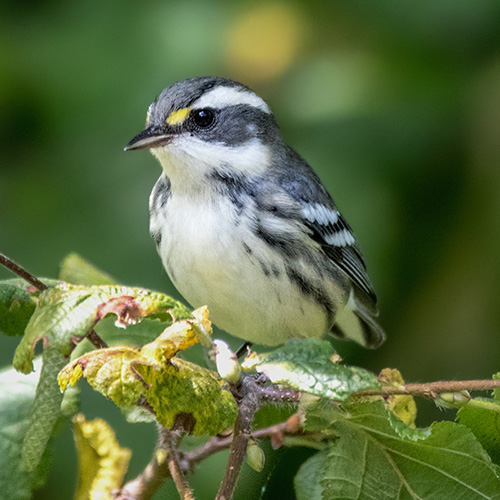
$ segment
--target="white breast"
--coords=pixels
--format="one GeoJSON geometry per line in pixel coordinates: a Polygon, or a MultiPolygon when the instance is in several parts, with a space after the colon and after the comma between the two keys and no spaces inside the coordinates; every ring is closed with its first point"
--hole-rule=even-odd
{"type": "Polygon", "coordinates": [[[328,329],[325,311],[311,299],[304,295],[288,279],[282,257],[249,230],[251,221],[247,211],[238,219],[237,209],[231,201],[222,197],[197,196],[195,200],[185,194],[172,193],[168,200],[164,216],[158,216],[151,221],[152,227],[162,235],[159,252],[168,274],[179,291],[193,307],[208,305],[213,323],[234,335],[260,344],[275,345],[295,337],[322,336],[328,329]]]}

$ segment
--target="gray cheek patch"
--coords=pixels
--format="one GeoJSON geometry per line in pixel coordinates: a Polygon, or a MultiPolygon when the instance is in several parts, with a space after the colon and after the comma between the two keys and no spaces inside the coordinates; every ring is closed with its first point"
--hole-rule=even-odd
{"type": "Polygon", "coordinates": [[[192,134],[206,142],[216,143],[231,147],[241,146],[253,139],[259,139],[259,141],[265,144],[269,143],[279,138],[279,130],[273,116],[249,105],[238,105],[216,110],[216,120],[213,126],[206,129],[198,128],[192,123],[186,126],[192,134]]]}

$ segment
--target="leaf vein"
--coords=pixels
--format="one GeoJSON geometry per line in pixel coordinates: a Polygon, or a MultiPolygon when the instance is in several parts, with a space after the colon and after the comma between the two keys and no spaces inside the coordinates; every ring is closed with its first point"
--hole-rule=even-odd
{"type": "Polygon", "coordinates": [[[451,475],[445,471],[437,467],[425,462],[423,462],[413,457],[397,451],[393,449],[387,448],[384,446],[387,450],[408,459],[409,460],[417,463],[425,467],[432,469],[448,478],[457,482],[457,483],[474,492],[483,498],[491,500],[491,498],[475,488],[462,481],[458,478],[451,475]]]}
{"type": "MultiPolygon", "coordinates": [[[[484,464],[484,461],[480,459],[467,453],[456,450],[451,449],[437,446],[430,445],[420,440],[418,441],[408,440],[407,442],[416,445],[427,448],[432,448],[433,450],[445,452],[450,453],[468,458],[468,459],[473,460],[481,464],[484,464]]],[[[357,423],[355,425],[364,430],[370,434],[377,434],[386,438],[402,442],[406,442],[406,441],[400,437],[391,435],[364,425],[357,423]]]]}

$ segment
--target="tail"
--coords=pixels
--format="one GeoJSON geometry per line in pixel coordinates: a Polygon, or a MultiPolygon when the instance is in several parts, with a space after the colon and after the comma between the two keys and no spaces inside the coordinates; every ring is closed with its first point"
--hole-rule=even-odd
{"type": "Polygon", "coordinates": [[[332,334],[341,339],[347,339],[352,340],[367,348],[373,349],[377,348],[385,341],[386,337],[385,332],[375,320],[377,313],[375,307],[369,309],[355,297],[355,293],[352,289],[348,302],[344,308],[337,313],[334,325],[331,330],[332,334]]]}

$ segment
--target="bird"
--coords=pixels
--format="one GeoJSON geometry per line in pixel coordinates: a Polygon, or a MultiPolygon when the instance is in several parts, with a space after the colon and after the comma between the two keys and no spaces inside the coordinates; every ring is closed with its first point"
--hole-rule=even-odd
{"type": "Polygon", "coordinates": [[[152,191],[149,202],[150,230],[165,269],[178,291],[193,307],[208,306],[213,323],[229,333],[252,343],[268,346],[278,346],[292,339],[322,338],[330,334],[338,338],[352,340],[368,348],[377,348],[385,339],[385,333],[375,319],[378,314],[374,289],[366,270],[366,264],[352,230],[315,172],[301,156],[284,142],[274,115],[266,101],[244,84],[223,77],[199,76],[177,82],[164,89],[148,108],[145,128],[128,143],[124,151],[149,149],[162,166],[162,173],[152,191]]]}

